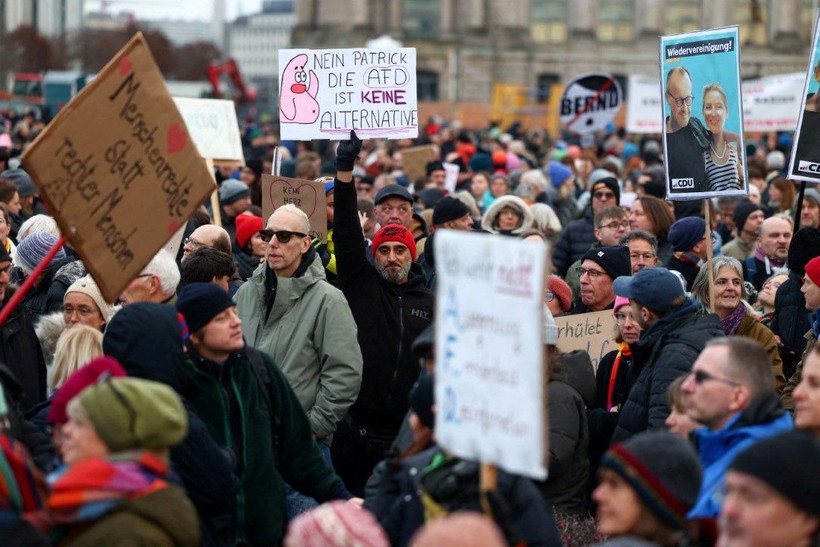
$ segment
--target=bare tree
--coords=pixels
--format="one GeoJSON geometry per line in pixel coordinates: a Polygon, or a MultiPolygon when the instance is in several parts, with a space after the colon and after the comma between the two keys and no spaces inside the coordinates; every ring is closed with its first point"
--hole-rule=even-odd
{"type": "Polygon", "coordinates": [[[222,56],[222,52],[216,45],[211,42],[196,42],[177,47],[174,52],[175,60],[175,65],[174,78],[181,80],[200,80],[204,79],[208,65],[213,61],[220,59],[222,56]]]}

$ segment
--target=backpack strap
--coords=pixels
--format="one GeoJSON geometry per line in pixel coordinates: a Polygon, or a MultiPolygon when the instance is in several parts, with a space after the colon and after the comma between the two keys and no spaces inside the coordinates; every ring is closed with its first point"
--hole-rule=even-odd
{"type": "Polygon", "coordinates": [[[259,351],[252,347],[246,345],[246,354],[249,360],[253,372],[260,387],[261,392],[271,416],[273,446],[275,455],[278,455],[282,436],[281,431],[282,424],[280,417],[273,404],[271,393],[271,382],[269,372],[259,351]]]}

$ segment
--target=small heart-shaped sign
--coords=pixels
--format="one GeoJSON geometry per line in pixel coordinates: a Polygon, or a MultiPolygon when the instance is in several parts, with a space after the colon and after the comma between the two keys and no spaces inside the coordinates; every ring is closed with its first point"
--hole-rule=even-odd
{"type": "Polygon", "coordinates": [[[299,207],[309,216],[307,217],[312,218],[316,210],[317,204],[317,191],[315,187],[309,184],[302,184],[295,187],[287,181],[282,180],[283,184],[288,187],[294,189],[296,194],[302,194],[303,190],[301,189],[306,188],[312,192],[313,196],[312,202],[313,204],[313,209],[309,212],[303,207],[299,207]]]}
{"type": "Polygon", "coordinates": [[[184,129],[178,124],[174,123],[169,126],[167,130],[167,152],[170,154],[174,154],[185,148],[187,144],[187,135],[184,129]]]}
{"type": "Polygon", "coordinates": [[[130,73],[133,67],[133,63],[130,59],[126,57],[121,60],[119,64],[119,71],[120,75],[124,76],[129,73],[130,73]]]}
{"type": "Polygon", "coordinates": [[[179,227],[179,223],[175,220],[171,220],[168,225],[168,234],[173,234],[177,231],[179,227]]]}

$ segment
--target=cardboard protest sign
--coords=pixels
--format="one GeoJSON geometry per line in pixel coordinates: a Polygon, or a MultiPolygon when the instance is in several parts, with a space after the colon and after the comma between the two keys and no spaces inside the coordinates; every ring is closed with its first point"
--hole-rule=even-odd
{"type": "Polygon", "coordinates": [[[25,153],[22,160],[66,238],[77,251],[108,301],[115,301],[122,291],[215,188],[214,182],[187,131],[184,122],[166,89],[161,75],[141,34],[137,33],[76,98],[63,108],[25,153]]]}
{"type": "Polygon", "coordinates": [[[324,183],[302,179],[298,179],[262,174],[263,216],[265,224],[276,208],[286,204],[293,204],[305,213],[310,221],[310,237],[320,239],[323,243],[327,243],[327,216],[325,188],[324,183]]]}
{"type": "Polygon", "coordinates": [[[667,200],[682,200],[748,194],[748,186],[743,129],[743,111],[740,83],[738,26],[660,37],[661,98],[665,105],[664,134],[664,153],[667,176],[667,200]]]}
{"type": "Polygon", "coordinates": [[[660,92],[660,81],[656,78],[639,75],[630,75],[628,81],[628,91],[626,125],[626,130],[631,133],[643,133],[658,134],[663,131],[663,122],[660,113],[661,109],[660,92]]]}
{"type": "Polygon", "coordinates": [[[820,95],[818,91],[820,87],[820,29],[815,22],[815,33],[813,39],[807,67],[799,120],[796,133],[796,141],[793,146],[789,167],[790,178],[804,181],[815,182],[820,181],[820,134],[820,95]]]}
{"type": "Polygon", "coordinates": [[[298,49],[279,50],[280,98],[280,129],[282,140],[347,139],[351,129],[355,129],[359,138],[416,138],[418,134],[418,117],[416,87],[416,52],[414,48],[378,49],[332,49],[320,50],[298,49]]]}
{"type": "Polygon", "coordinates": [[[614,341],[615,323],[611,309],[597,312],[555,317],[558,328],[558,347],[565,353],[576,350],[583,350],[588,352],[596,371],[602,357],[618,347],[614,341]]]}
{"type": "Polygon", "coordinates": [[[229,100],[185,98],[175,97],[174,101],[182,116],[185,121],[188,131],[203,158],[209,158],[218,163],[225,163],[244,164],[244,157],[234,103],[229,100]]]}
{"type": "Polygon", "coordinates": [[[613,121],[622,105],[623,97],[621,88],[617,80],[613,76],[606,74],[586,74],[573,79],[566,87],[560,105],[560,116],[562,124],[566,129],[581,134],[589,134],[604,128],[613,121]]]}
{"type": "Polygon", "coordinates": [[[801,106],[803,99],[804,73],[790,73],[742,81],[744,132],[793,131],[797,127],[801,106]]]}
{"type": "Polygon", "coordinates": [[[544,478],[548,438],[544,346],[543,340],[544,306],[543,302],[546,256],[544,246],[502,237],[443,230],[436,233],[435,257],[438,275],[436,321],[436,376],[435,381],[436,421],[435,427],[437,444],[459,456],[496,464],[508,471],[536,478],[544,478]]]}
{"type": "Polygon", "coordinates": [[[436,154],[434,145],[423,145],[404,149],[401,152],[403,170],[411,185],[421,178],[426,177],[426,167],[428,163],[434,160],[436,154]]]}

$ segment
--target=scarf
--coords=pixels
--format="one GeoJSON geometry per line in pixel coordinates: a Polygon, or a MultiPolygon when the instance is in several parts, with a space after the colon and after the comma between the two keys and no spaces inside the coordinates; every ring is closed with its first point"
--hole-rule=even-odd
{"type": "Polygon", "coordinates": [[[740,322],[748,313],[746,306],[741,302],[736,309],[727,316],[721,320],[721,323],[724,333],[728,336],[734,335],[739,327],[740,322]]]}
{"type": "Polygon", "coordinates": [[[47,494],[45,482],[36,467],[32,464],[28,453],[24,446],[3,433],[0,437],[0,509],[10,509],[17,513],[25,513],[37,510],[44,507],[47,494]]]}
{"type": "Polygon", "coordinates": [[[99,458],[90,458],[72,466],[59,469],[49,476],[52,492],[47,503],[55,525],[72,525],[97,520],[124,501],[143,496],[167,487],[167,483],[164,479],[168,472],[168,466],[157,457],[147,452],[126,452],[99,458]]]}
{"type": "Polygon", "coordinates": [[[613,407],[613,396],[622,357],[626,357],[628,359],[632,359],[632,354],[629,345],[625,342],[621,342],[618,349],[610,375],[607,393],[607,398],[606,409],[608,413],[613,407]]]}
{"type": "Polygon", "coordinates": [[[767,276],[772,274],[772,270],[781,268],[785,266],[785,263],[769,257],[765,254],[760,245],[757,245],[754,252],[754,258],[755,258],[765,264],[767,276]]]}

